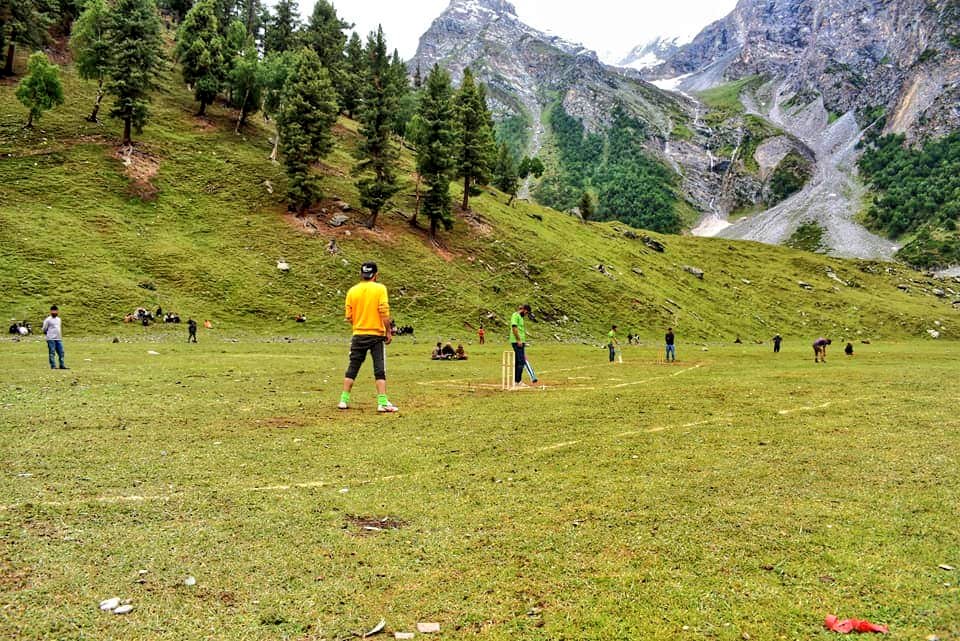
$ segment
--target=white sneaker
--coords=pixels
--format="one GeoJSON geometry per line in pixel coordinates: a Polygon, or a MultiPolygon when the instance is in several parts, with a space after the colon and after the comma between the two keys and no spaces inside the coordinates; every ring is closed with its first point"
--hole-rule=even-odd
{"type": "Polygon", "coordinates": [[[513,388],[514,389],[520,389],[529,388],[529,385],[528,385],[521,381],[521,382],[515,384],[513,388]]]}
{"type": "Polygon", "coordinates": [[[339,410],[346,410],[348,409],[348,405],[346,402],[340,401],[337,406],[339,410]]]}
{"type": "Polygon", "coordinates": [[[379,405],[377,411],[381,413],[392,413],[399,412],[399,408],[388,402],[387,404],[383,405],[379,405]]]}

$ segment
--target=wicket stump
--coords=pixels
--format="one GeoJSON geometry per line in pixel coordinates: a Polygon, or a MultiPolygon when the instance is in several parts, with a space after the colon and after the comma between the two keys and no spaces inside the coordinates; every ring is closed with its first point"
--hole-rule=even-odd
{"type": "Polygon", "coordinates": [[[515,353],[511,350],[502,353],[501,368],[501,390],[507,390],[512,389],[514,381],[513,381],[515,365],[515,353]]]}

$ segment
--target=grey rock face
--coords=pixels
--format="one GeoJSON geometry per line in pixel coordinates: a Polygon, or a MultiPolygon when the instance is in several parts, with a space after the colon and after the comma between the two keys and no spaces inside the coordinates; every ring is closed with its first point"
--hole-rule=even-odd
{"type": "Polygon", "coordinates": [[[698,89],[705,79],[716,84],[718,67],[721,78],[734,79],[757,74],[788,80],[792,92],[822,95],[826,109],[833,113],[860,112],[877,106],[887,108],[887,131],[907,133],[911,137],[929,134],[939,135],[960,128],[960,51],[949,43],[960,31],[960,5],[954,0],[741,0],[731,14],[704,29],[690,44],[684,46],[662,64],[643,73],[650,80],[688,75],[679,85],[682,90],[698,89]]]}

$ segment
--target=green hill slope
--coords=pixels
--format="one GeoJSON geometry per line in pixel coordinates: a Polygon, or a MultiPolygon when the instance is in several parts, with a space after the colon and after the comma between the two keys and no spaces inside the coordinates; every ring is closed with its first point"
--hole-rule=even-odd
{"type": "MultiPolygon", "coordinates": [[[[234,330],[277,333],[341,331],[342,295],[364,260],[376,260],[391,291],[397,322],[416,326],[419,333],[452,332],[464,335],[482,320],[495,334],[517,302],[530,301],[535,311],[534,334],[540,337],[596,337],[614,321],[626,332],[652,337],[671,324],[686,338],[764,340],[775,332],[853,338],[924,336],[929,328],[956,337],[950,289],[960,285],[927,280],[900,266],[843,261],[761,244],[649,234],[667,247],[663,253],[652,250],[622,224],[583,224],[563,214],[522,202],[507,208],[505,196],[491,189],[473,200],[474,215],[460,215],[453,231],[442,235],[440,248],[406,222],[414,208],[412,162],[406,155],[409,184],[395,210],[384,214],[375,232],[361,228],[362,214],[336,230],[325,223],[334,210],[301,220],[288,217],[280,195],[285,184],[281,169],[269,161],[271,125],[257,118],[241,136],[234,133],[231,111],[214,105],[204,121],[193,116],[195,105],[175,77],[153,104],[153,114],[128,168],[117,157],[118,122],[91,124],[83,120],[94,98],[94,87],[64,69],[67,105],[45,115],[34,130],[21,129],[27,115],[13,97],[14,85],[0,85],[0,312],[4,319],[27,318],[37,322],[52,301],[62,306],[71,332],[118,332],[123,315],[139,305],[177,311],[234,330]],[[295,326],[292,317],[302,311],[311,322],[295,326]],[[325,249],[334,236],[341,250],[335,256],[325,249]],[[704,270],[702,280],[684,269],[686,265],[704,270]],[[289,274],[276,269],[280,259],[290,263],[289,274]]],[[[349,172],[356,125],[340,121],[337,150],[322,164],[326,193],[356,207],[358,200],[349,172]]]]}

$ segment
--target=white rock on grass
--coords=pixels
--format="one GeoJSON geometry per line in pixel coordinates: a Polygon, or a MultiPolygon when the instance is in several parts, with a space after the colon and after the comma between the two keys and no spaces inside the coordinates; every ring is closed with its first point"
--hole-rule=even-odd
{"type": "Polygon", "coordinates": [[[115,609],[120,606],[121,600],[116,597],[107,599],[100,602],[99,606],[100,610],[105,611],[111,611],[115,609]]]}
{"type": "Polygon", "coordinates": [[[196,585],[196,581],[195,577],[191,576],[186,577],[183,582],[185,586],[192,586],[196,585]]]}
{"type": "Polygon", "coordinates": [[[436,622],[421,622],[417,624],[417,631],[423,634],[438,633],[440,632],[440,624],[436,622]]]}
{"type": "Polygon", "coordinates": [[[113,614],[118,615],[122,615],[127,614],[133,611],[134,607],[130,604],[125,604],[127,605],[122,605],[113,610],[113,614]]]}
{"type": "Polygon", "coordinates": [[[415,638],[415,634],[411,632],[394,632],[394,638],[399,640],[403,639],[404,640],[411,639],[415,638]]]}

